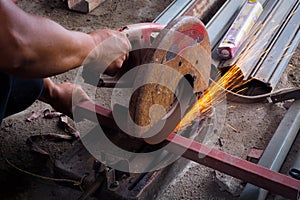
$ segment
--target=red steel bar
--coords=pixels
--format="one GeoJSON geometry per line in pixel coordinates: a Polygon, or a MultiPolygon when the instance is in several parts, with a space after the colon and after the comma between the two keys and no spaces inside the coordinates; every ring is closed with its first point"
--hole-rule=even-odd
{"type": "Polygon", "coordinates": [[[271,192],[282,196],[289,199],[298,199],[300,196],[299,189],[300,191],[300,181],[287,176],[252,163],[241,158],[236,157],[219,150],[206,146],[202,144],[176,134],[172,133],[166,140],[172,144],[169,150],[171,153],[182,152],[182,149],[187,149],[182,156],[183,157],[198,163],[214,169],[232,176],[245,181],[253,184],[257,186],[265,189],[271,192]]]}
{"type": "Polygon", "coordinates": [[[108,127],[115,130],[119,130],[117,125],[113,119],[113,116],[112,111],[96,104],[90,101],[86,101],[79,103],[75,108],[75,109],[73,113],[75,113],[75,120],[78,121],[83,119],[87,119],[94,122],[99,123],[103,126],[108,127]]]}
{"type": "MultiPolygon", "coordinates": [[[[250,183],[274,193],[289,199],[298,199],[300,196],[300,181],[258,165],[252,163],[241,158],[239,158],[219,150],[204,145],[200,143],[173,133],[172,132],[166,140],[172,145],[167,145],[167,150],[173,153],[182,153],[182,150],[186,150],[182,157],[227,174],[250,183]]],[[[112,113],[111,111],[91,102],[83,102],[78,104],[76,110],[79,111],[82,117],[93,121],[98,122],[102,125],[118,130],[116,124],[113,119],[112,113]]]]}

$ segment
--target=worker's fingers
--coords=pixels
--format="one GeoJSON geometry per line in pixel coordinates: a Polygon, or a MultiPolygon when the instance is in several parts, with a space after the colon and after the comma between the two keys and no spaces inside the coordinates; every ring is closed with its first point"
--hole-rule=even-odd
{"type": "Polygon", "coordinates": [[[102,73],[109,71],[113,71],[121,67],[123,63],[129,55],[129,51],[131,50],[131,45],[128,39],[125,34],[118,31],[108,30],[98,30],[90,33],[94,39],[97,44],[96,48],[93,51],[88,59],[88,61],[92,60],[93,62],[92,68],[102,73]]]}
{"type": "Polygon", "coordinates": [[[113,44],[115,47],[119,47],[126,52],[129,52],[131,49],[131,44],[127,37],[125,33],[113,30],[105,29],[103,30],[97,30],[90,33],[89,33],[93,38],[96,44],[96,45],[100,45],[107,40],[108,40],[113,43],[113,44]]]}
{"type": "MultiPolygon", "coordinates": [[[[128,48],[128,52],[132,50],[132,47],[130,42],[128,38],[125,33],[121,32],[121,33],[127,43],[128,48]],[[125,39],[125,38],[126,38],[127,39],[125,39]]],[[[128,55],[129,55],[129,54],[128,53],[128,55]]]]}
{"type": "Polygon", "coordinates": [[[122,66],[124,61],[125,61],[127,57],[126,55],[123,55],[121,56],[109,65],[106,69],[104,73],[111,76],[115,75],[122,66]]]}

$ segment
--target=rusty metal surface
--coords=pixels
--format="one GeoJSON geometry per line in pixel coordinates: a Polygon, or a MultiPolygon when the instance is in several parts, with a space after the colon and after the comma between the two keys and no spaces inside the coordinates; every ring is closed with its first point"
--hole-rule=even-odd
{"type": "Polygon", "coordinates": [[[71,10],[78,11],[76,12],[88,13],[90,12],[97,7],[106,0],[67,0],[68,8],[71,10]]]}
{"type": "MultiPolygon", "coordinates": [[[[141,86],[136,90],[131,99],[130,108],[131,115],[134,121],[139,127],[133,130],[140,137],[144,136],[146,132],[156,126],[159,121],[166,113],[170,111],[175,101],[175,92],[181,80],[190,77],[191,83],[195,92],[204,91],[208,86],[210,74],[210,46],[208,36],[204,26],[201,21],[193,17],[183,17],[175,20],[166,26],[155,39],[151,47],[155,49],[146,53],[143,64],[148,64],[148,68],[139,69],[136,75],[133,89],[137,85],[141,86]],[[155,112],[149,113],[153,105],[158,105],[164,108],[166,112],[155,112]]],[[[157,144],[165,138],[159,138],[159,135],[154,135],[158,138],[157,140],[151,139],[152,144],[155,140],[157,144]]],[[[176,124],[176,120],[172,124],[174,129],[180,119],[179,117],[176,124]]],[[[193,99],[193,92],[185,95],[193,99]]],[[[187,109],[186,107],[181,107],[182,110],[187,109]]]]}

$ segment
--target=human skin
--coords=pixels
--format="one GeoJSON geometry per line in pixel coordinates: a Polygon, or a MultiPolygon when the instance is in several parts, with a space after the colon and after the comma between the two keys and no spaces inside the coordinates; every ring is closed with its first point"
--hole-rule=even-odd
{"type": "MultiPolygon", "coordinates": [[[[71,109],[69,103],[66,105],[61,104],[57,105],[57,100],[70,102],[71,95],[74,89],[81,90],[79,87],[69,83],[55,84],[47,77],[54,75],[63,73],[80,66],[85,62],[87,57],[93,62],[98,59],[102,52],[92,53],[103,41],[113,38],[116,42],[104,47],[106,51],[113,52],[117,55],[111,63],[107,63],[107,66],[96,65],[99,71],[109,74],[113,74],[118,68],[121,68],[122,64],[126,58],[131,47],[129,42],[125,35],[117,31],[105,29],[101,30],[96,30],[88,34],[80,32],[68,30],[52,20],[27,13],[21,9],[10,0],[0,0],[0,27],[0,47],[1,51],[0,56],[0,72],[10,75],[27,78],[44,78],[44,90],[40,99],[50,104],[57,109],[69,113],[71,109]]],[[[88,99],[87,95],[82,91],[82,99],[88,99]]]]}

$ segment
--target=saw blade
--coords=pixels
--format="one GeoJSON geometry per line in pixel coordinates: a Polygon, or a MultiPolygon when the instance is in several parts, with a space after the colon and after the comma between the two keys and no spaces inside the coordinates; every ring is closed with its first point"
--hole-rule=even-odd
{"type": "Polygon", "coordinates": [[[146,142],[152,144],[157,144],[164,140],[174,129],[180,121],[184,114],[190,106],[189,104],[195,97],[194,93],[204,91],[208,86],[210,74],[211,62],[211,53],[209,39],[204,25],[198,18],[184,16],[173,21],[164,28],[155,39],[150,48],[143,59],[143,64],[148,66],[138,71],[134,83],[137,89],[132,95],[130,103],[130,113],[131,117],[136,124],[134,130],[136,137],[143,137],[146,142]]]}

